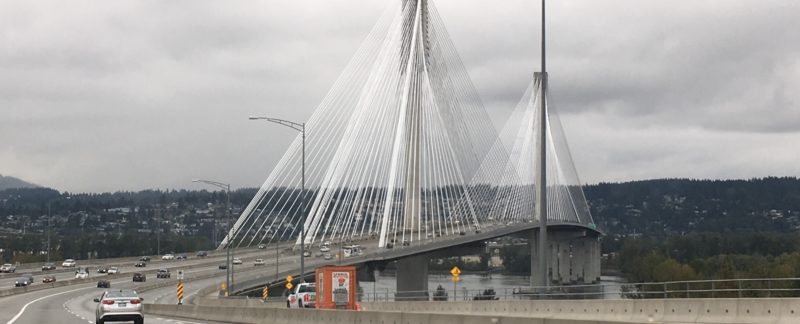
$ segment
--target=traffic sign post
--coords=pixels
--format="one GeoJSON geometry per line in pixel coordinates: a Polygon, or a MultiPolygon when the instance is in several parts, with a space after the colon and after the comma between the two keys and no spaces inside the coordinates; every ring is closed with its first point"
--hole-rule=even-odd
{"type": "Polygon", "coordinates": [[[266,302],[268,298],[268,288],[266,285],[262,290],[262,300],[266,302]]]}
{"type": "Polygon", "coordinates": [[[180,269],[178,270],[177,271],[177,279],[180,281],[184,280],[184,270],[180,269]]]}
{"type": "Polygon", "coordinates": [[[460,281],[460,277],[461,271],[457,266],[454,266],[451,270],[450,272],[452,276],[451,280],[452,279],[454,287],[454,295],[453,293],[454,300],[457,300],[457,282],[460,281]]]}
{"type": "Polygon", "coordinates": [[[179,280],[178,284],[177,282],[177,293],[178,305],[180,305],[182,304],[182,300],[184,296],[184,285],[182,280],[179,280]]]}
{"type": "Polygon", "coordinates": [[[288,289],[292,289],[293,285],[292,283],[293,277],[290,275],[289,274],[286,278],[287,283],[286,284],[286,288],[288,289]]]}
{"type": "Polygon", "coordinates": [[[222,282],[220,285],[220,290],[224,292],[224,296],[227,297],[228,295],[227,285],[226,282],[222,282]]]}

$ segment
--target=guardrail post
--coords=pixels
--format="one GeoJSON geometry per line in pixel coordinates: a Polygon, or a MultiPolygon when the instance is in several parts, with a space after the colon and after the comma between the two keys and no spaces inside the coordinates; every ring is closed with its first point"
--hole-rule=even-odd
{"type": "Polygon", "coordinates": [[[771,289],[772,291],[771,284],[772,279],[771,281],[771,279],[767,279],[768,286],[767,293],[767,298],[770,298],[771,296],[771,289]]]}
{"type": "Polygon", "coordinates": [[[690,283],[688,282],[686,282],[686,297],[687,299],[690,298],[690,283]]]}
{"type": "Polygon", "coordinates": [[[738,298],[742,298],[742,281],[740,280],[738,280],[738,298]]]}
{"type": "Polygon", "coordinates": [[[712,299],[715,298],[715,282],[713,281],[711,281],[711,297],[712,299]]]}
{"type": "Polygon", "coordinates": [[[666,299],[667,297],[667,283],[665,283],[667,282],[663,283],[663,298],[666,299]]]}

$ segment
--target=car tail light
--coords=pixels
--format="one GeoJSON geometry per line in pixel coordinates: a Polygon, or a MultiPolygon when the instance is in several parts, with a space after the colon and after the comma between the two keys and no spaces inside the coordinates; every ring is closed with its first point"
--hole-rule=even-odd
{"type": "Polygon", "coordinates": [[[305,294],[303,299],[304,299],[305,302],[307,302],[311,299],[310,298],[309,294],[305,294]]]}
{"type": "Polygon", "coordinates": [[[141,300],[137,298],[138,299],[134,299],[130,300],[130,304],[140,304],[141,302],[141,300]]]}
{"type": "Polygon", "coordinates": [[[112,300],[102,300],[102,304],[107,305],[113,305],[114,303],[114,301],[112,300]]]}

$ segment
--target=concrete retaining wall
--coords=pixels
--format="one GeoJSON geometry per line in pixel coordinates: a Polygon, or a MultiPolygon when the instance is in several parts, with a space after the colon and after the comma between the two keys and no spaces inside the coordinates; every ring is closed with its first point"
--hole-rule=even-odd
{"type": "Polygon", "coordinates": [[[504,316],[460,314],[435,314],[392,312],[366,311],[357,312],[351,311],[262,308],[225,307],[175,305],[160,305],[146,304],[144,310],[148,317],[153,315],[168,317],[202,319],[212,321],[240,323],[311,324],[327,323],[380,324],[467,324],[488,323],[511,324],[611,324],[616,322],[590,320],[578,320],[543,318],[527,318],[504,316]]]}
{"type": "Polygon", "coordinates": [[[382,303],[365,303],[361,306],[366,310],[392,312],[453,314],[473,314],[507,316],[533,318],[556,318],[580,320],[599,320],[626,322],[697,323],[777,323],[781,324],[800,323],[800,299],[760,298],[756,299],[650,299],[628,300],[559,300],[537,301],[490,301],[454,302],[404,302],[382,303]]]}

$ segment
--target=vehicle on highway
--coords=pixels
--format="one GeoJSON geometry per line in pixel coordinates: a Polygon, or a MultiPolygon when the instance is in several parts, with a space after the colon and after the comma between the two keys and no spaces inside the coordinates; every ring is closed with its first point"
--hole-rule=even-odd
{"type": "Polygon", "coordinates": [[[221,264],[217,267],[221,270],[227,269],[227,267],[228,267],[226,263],[222,263],[224,264],[221,264]]]}
{"type": "Polygon", "coordinates": [[[356,244],[352,244],[354,245],[346,245],[342,247],[344,257],[349,257],[356,256],[361,254],[361,249],[360,245],[356,244]]]}
{"type": "Polygon", "coordinates": [[[312,255],[311,251],[307,250],[303,252],[303,256],[306,257],[311,257],[312,255]]]}
{"type": "Polygon", "coordinates": [[[174,260],[175,258],[176,257],[172,254],[167,254],[163,255],[161,259],[164,260],[174,260]]]}
{"type": "Polygon", "coordinates": [[[295,290],[287,298],[287,308],[314,308],[316,303],[316,294],[315,283],[299,283],[295,286],[295,290]]]}
{"type": "Polygon", "coordinates": [[[53,263],[46,263],[41,267],[42,271],[56,270],[56,265],[53,263]]]}
{"type": "Polygon", "coordinates": [[[408,240],[403,240],[402,245],[405,246],[410,246],[410,241],[408,240]]]}
{"type": "Polygon", "coordinates": [[[67,259],[62,262],[62,267],[75,267],[77,264],[77,262],[73,259],[67,259]]]}
{"type": "Polygon", "coordinates": [[[180,254],[175,257],[176,260],[184,260],[184,262],[188,258],[186,254],[180,254]]]}
{"type": "Polygon", "coordinates": [[[106,280],[99,280],[97,283],[97,288],[110,288],[110,281],[106,280]]]}
{"type": "Polygon", "coordinates": [[[104,266],[99,266],[97,269],[97,273],[107,273],[108,269],[108,267],[104,266]]]}
{"type": "Polygon", "coordinates": [[[29,277],[21,277],[15,280],[15,287],[22,287],[30,285],[33,282],[31,282],[29,277]]]}
{"type": "Polygon", "coordinates": [[[108,267],[107,274],[109,275],[121,273],[120,272],[118,267],[110,267],[109,269],[108,267]]]}
{"type": "Polygon", "coordinates": [[[171,274],[169,270],[165,268],[164,268],[157,270],[157,278],[170,278],[171,276],[171,274]]]}
{"type": "Polygon", "coordinates": [[[0,272],[5,273],[14,273],[16,269],[17,268],[13,265],[9,263],[7,263],[0,266],[0,272]]]}
{"type": "Polygon", "coordinates": [[[89,275],[88,271],[84,268],[80,268],[80,269],[76,271],[75,278],[78,279],[86,279],[90,276],[89,275]]]}
{"type": "Polygon", "coordinates": [[[134,273],[132,279],[133,282],[146,282],[146,275],[142,273],[134,273]]]}
{"type": "Polygon", "coordinates": [[[95,323],[99,324],[103,324],[107,322],[126,321],[132,321],[137,324],[144,324],[144,318],[142,308],[142,304],[143,298],[139,297],[136,291],[125,289],[120,290],[108,290],[99,298],[93,299],[97,304],[95,323]]]}
{"type": "Polygon", "coordinates": [[[150,260],[152,259],[148,256],[143,256],[139,258],[139,261],[146,262],[152,261],[150,260]]]}
{"type": "Polygon", "coordinates": [[[333,257],[331,253],[324,253],[323,257],[324,257],[325,260],[331,260],[333,257]]]}
{"type": "Polygon", "coordinates": [[[197,257],[205,257],[209,254],[205,251],[197,251],[196,254],[197,257]]]}
{"type": "Polygon", "coordinates": [[[31,283],[35,282],[34,281],[34,278],[32,274],[28,273],[24,274],[21,276],[28,278],[28,282],[31,283]]]}
{"type": "Polygon", "coordinates": [[[262,259],[255,259],[254,264],[254,266],[263,266],[265,265],[265,261],[262,259]]]}
{"type": "Polygon", "coordinates": [[[259,244],[258,247],[258,249],[265,249],[266,247],[266,245],[264,244],[259,244]]]}
{"type": "Polygon", "coordinates": [[[243,261],[239,258],[233,258],[232,264],[233,263],[235,265],[239,265],[243,264],[243,261]]]}
{"type": "Polygon", "coordinates": [[[329,245],[327,245],[323,244],[320,248],[320,252],[325,253],[330,252],[331,250],[329,245]]]}
{"type": "Polygon", "coordinates": [[[53,275],[45,275],[42,280],[43,283],[49,283],[56,282],[56,277],[53,275]]]}
{"type": "Polygon", "coordinates": [[[146,262],[142,261],[139,261],[133,265],[136,267],[146,267],[146,262]]]}

